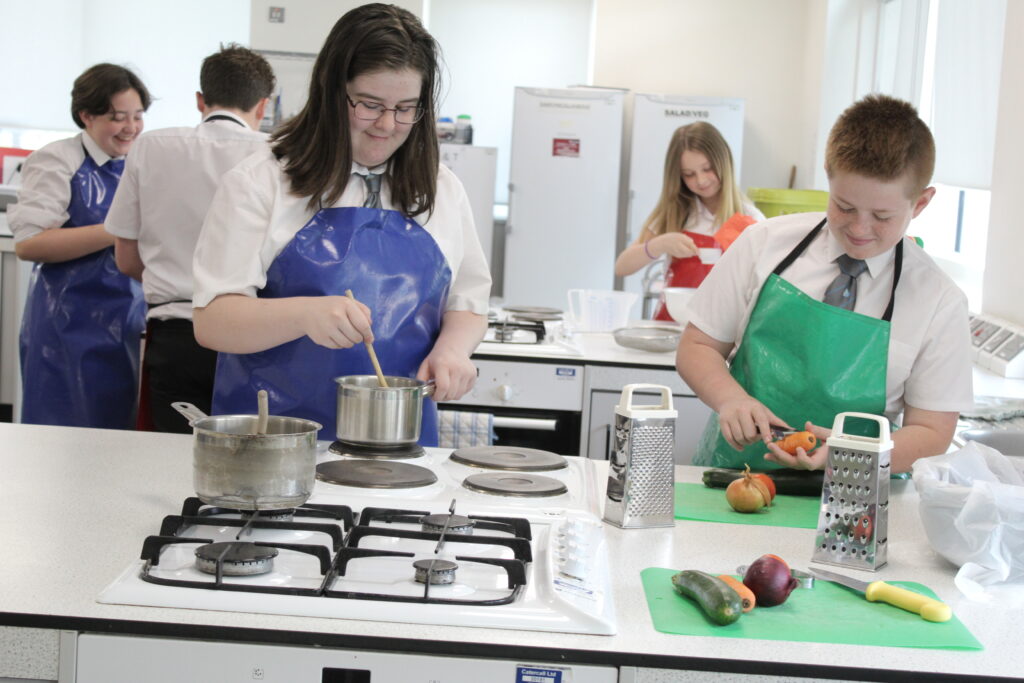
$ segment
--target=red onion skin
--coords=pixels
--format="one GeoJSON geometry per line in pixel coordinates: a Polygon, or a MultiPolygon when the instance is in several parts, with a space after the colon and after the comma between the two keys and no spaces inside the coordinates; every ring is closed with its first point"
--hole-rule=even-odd
{"type": "Polygon", "coordinates": [[[749,566],[742,582],[755,594],[758,606],[770,607],[784,603],[792,591],[797,587],[798,583],[796,579],[792,577],[788,568],[785,564],[774,558],[768,557],[761,557],[749,566]]]}

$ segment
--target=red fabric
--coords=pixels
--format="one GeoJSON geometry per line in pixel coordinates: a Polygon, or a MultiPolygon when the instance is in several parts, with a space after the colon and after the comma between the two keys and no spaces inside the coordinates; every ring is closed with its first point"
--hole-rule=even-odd
{"type": "Polygon", "coordinates": [[[728,219],[727,219],[715,234],[714,237],[721,246],[723,251],[727,250],[731,245],[747,227],[757,222],[753,217],[739,213],[736,213],[728,219]]]}
{"type": "MultiPolygon", "coordinates": [[[[714,264],[706,264],[701,261],[698,255],[686,258],[672,258],[667,269],[665,287],[698,287],[710,271],[714,264]]],[[[697,248],[715,248],[720,246],[713,236],[686,231],[683,232],[694,241],[697,248]]],[[[673,321],[666,308],[662,297],[654,320],[673,321]]]]}

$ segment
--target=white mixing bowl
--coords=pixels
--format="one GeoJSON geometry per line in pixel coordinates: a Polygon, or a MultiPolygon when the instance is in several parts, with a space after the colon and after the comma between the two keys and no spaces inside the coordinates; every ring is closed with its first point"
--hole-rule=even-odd
{"type": "Polygon", "coordinates": [[[675,287],[667,287],[663,291],[666,307],[670,316],[681,326],[685,326],[688,320],[688,313],[687,309],[689,302],[697,288],[675,287]]]}

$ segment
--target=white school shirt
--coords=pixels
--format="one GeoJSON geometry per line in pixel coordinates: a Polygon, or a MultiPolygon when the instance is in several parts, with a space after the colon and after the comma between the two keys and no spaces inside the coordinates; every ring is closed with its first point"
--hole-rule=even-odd
{"type": "MultiPolygon", "coordinates": [[[[308,197],[296,197],[290,193],[290,184],[281,164],[269,150],[247,159],[226,174],[208,212],[193,263],[194,286],[193,307],[203,308],[218,296],[231,293],[252,296],[266,284],[266,273],[278,254],[309,221],[317,211],[308,209],[308,197]]],[[[434,210],[430,216],[420,215],[413,218],[434,238],[453,274],[446,309],[487,315],[491,281],[490,272],[474,226],[470,204],[460,180],[446,167],[439,164],[434,210]]],[[[342,195],[331,207],[362,207],[366,195],[365,182],[352,175],[342,195]]],[[[380,192],[382,209],[393,209],[388,184],[383,181],[380,192]]],[[[365,173],[366,169],[354,164],[353,172],[365,173]]]]}
{"type": "Polygon", "coordinates": [[[267,134],[251,129],[245,121],[230,112],[214,110],[198,126],[169,128],[147,132],[134,142],[119,186],[105,222],[105,230],[118,237],[138,241],[139,254],[144,266],[142,286],[145,298],[150,307],[147,317],[159,319],[192,319],[192,259],[206,213],[224,173],[252,154],[267,148],[267,134]],[[231,120],[207,120],[213,116],[228,116],[231,120]]]}
{"type": "MultiPolygon", "coordinates": [[[[969,409],[973,404],[968,308],[966,296],[914,241],[904,238],[902,274],[897,287],[891,324],[886,387],[886,416],[896,424],[906,403],[924,410],[953,412],[969,409]]],[[[826,216],[823,212],[779,216],[749,227],[726,252],[689,303],[690,322],[717,341],[740,343],[762,285],[775,268],[805,235],[826,216]]],[[[804,252],[780,276],[820,302],[827,287],[839,272],[834,260],[844,251],[826,226],[804,252]]],[[[885,253],[866,260],[867,270],[858,279],[855,312],[881,319],[890,298],[894,268],[894,248],[885,253]]]]}
{"type": "Polygon", "coordinates": [[[45,230],[59,228],[69,219],[68,209],[71,201],[71,179],[81,166],[87,153],[99,167],[112,159],[91,138],[84,130],[76,136],[53,142],[30,154],[22,166],[22,183],[18,193],[18,201],[7,208],[9,224],[16,243],[38,235],[45,230]]]}

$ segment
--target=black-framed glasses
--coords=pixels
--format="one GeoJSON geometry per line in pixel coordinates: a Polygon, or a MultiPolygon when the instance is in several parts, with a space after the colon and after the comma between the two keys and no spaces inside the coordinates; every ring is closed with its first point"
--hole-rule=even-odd
{"type": "Polygon", "coordinates": [[[361,120],[374,121],[378,119],[385,113],[389,111],[393,112],[396,123],[412,124],[421,119],[424,113],[424,108],[417,105],[411,105],[388,108],[378,103],[359,100],[354,100],[346,94],[346,98],[353,109],[355,117],[361,120]]]}

